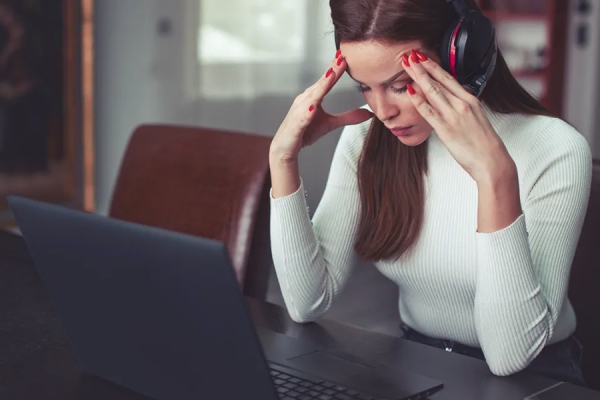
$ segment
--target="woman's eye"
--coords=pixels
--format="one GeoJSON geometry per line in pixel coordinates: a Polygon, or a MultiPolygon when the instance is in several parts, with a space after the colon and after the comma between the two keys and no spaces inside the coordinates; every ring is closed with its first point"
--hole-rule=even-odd
{"type": "Polygon", "coordinates": [[[390,87],[391,91],[395,93],[403,93],[407,90],[407,86],[405,86],[401,88],[390,87]]]}
{"type": "MultiPolygon", "coordinates": [[[[412,79],[410,82],[405,82],[405,85],[399,88],[394,86],[390,86],[390,90],[394,93],[401,94],[407,91],[407,85],[410,83],[412,83],[412,79]]],[[[401,83],[396,83],[396,85],[399,85],[401,83]]]]}
{"type": "Polygon", "coordinates": [[[407,90],[407,85],[404,86],[400,88],[397,88],[392,86],[390,89],[392,92],[400,94],[406,92],[407,90]]]}
{"type": "MultiPolygon", "coordinates": [[[[400,88],[399,88],[392,86],[388,88],[394,93],[400,94],[405,92],[407,91],[407,87],[406,85],[400,88]]],[[[371,90],[371,88],[366,86],[360,85],[360,84],[356,86],[356,88],[360,93],[364,93],[371,90]]]]}

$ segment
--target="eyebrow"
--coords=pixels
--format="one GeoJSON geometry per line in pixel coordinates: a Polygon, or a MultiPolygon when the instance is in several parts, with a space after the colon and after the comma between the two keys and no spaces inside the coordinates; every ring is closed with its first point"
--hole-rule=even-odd
{"type": "MultiPolygon", "coordinates": [[[[389,86],[401,76],[406,74],[406,70],[402,70],[394,75],[388,79],[380,83],[381,86],[389,86]]],[[[368,86],[354,78],[351,74],[349,68],[347,68],[346,72],[350,77],[358,83],[364,86],[368,86]]]]}

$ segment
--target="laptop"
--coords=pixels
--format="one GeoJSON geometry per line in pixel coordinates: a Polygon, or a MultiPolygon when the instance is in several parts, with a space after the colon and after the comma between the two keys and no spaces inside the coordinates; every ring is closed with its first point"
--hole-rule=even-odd
{"type": "Polygon", "coordinates": [[[157,400],[316,399],[423,399],[443,389],[443,383],[411,372],[374,366],[351,355],[323,348],[309,341],[300,340],[254,326],[247,309],[224,243],[203,238],[127,222],[16,196],[8,196],[9,203],[40,276],[62,322],[78,363],[83,371],[157,400]]]}

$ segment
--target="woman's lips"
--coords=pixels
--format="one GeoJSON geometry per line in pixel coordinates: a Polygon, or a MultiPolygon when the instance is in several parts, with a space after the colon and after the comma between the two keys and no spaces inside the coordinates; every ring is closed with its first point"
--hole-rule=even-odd
{"type": "Polygon", "coordinates": [[[401,128],[394,128],[389,130],[396,136],[399,137],[405,136],[409,134],[412,128],[412,125],[411,127],[401,128]]]}

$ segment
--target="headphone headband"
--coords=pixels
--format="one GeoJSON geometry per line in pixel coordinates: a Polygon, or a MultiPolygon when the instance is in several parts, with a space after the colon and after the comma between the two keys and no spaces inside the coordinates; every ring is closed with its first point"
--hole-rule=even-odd
{"type": "Polygon", "coordinates": [[[452,3],[452,4],[457,15],[469,21],[471,20],[470,13],[468,8],[464,1],[465,0],[446,0],[447,3],[452,3]]]}

